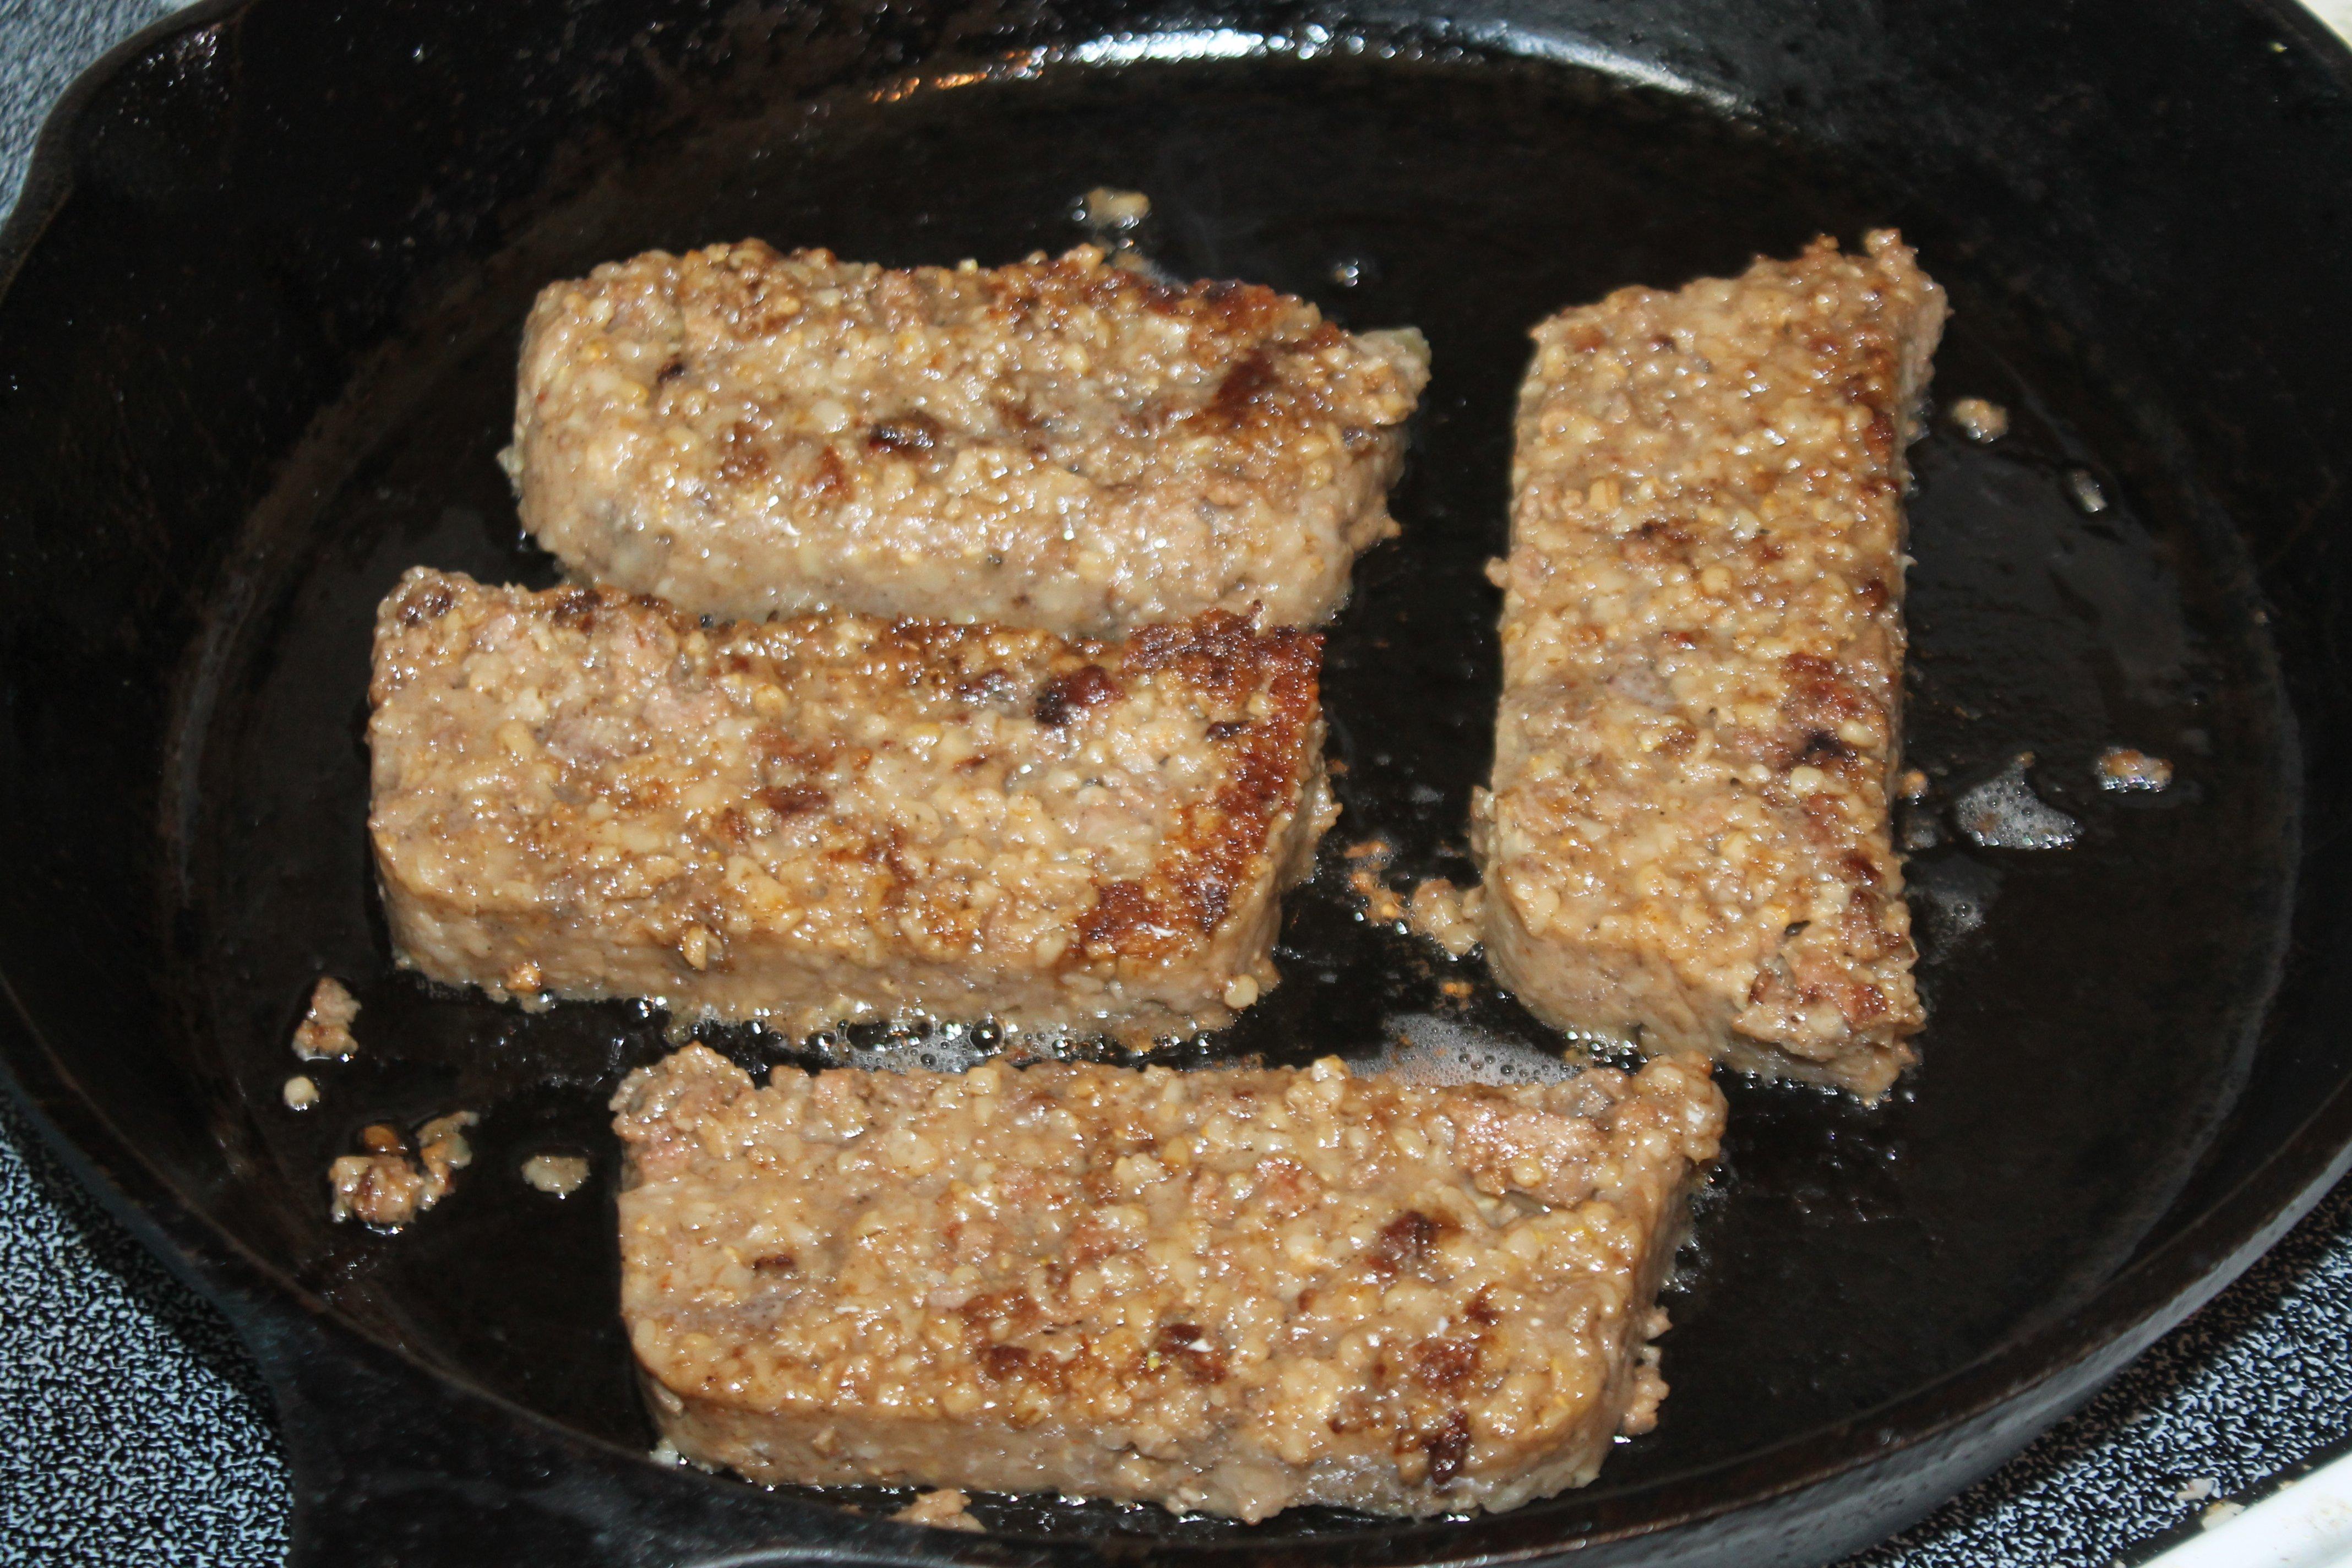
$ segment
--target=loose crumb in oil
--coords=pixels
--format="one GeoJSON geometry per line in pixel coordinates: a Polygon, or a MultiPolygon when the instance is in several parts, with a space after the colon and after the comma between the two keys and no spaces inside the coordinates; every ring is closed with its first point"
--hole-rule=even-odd
{"type": "Polygon", "coordinates": [[[337,1158],[329,1170],[331,1217],[338,1222],[354,1218],[377,1228],[395,1229],[409,1223],[452,1191],[454,1172],[470,1163],[472,1154],[463,1131],[479,1120],[474,1112],[460,1111],[429,1121],[417,1130],[418,1156],[411,1158],[398,1131],[389,1124],[371,1124],[360,1136],[367,1153],[337,1158]]]}
{"type": "Polygon", "coordinates": [[[913,1501],[891,1516],[894,1520],[944,1529],[978,1532],[984,1527],[968,1511],[969,1499],[963,1491],[952,1488],[924,1491],[913,1501]]]}
{"type": "Polygon", "coordinates": [[[1456,961],[1466,957],[1479,945],[1482,939],[1479,920],[1484,900],[1484,888],[1458,889],[1448,879],[1438,878],[1423,880],[1413,890],[1408,918],[1411,929],[1437,944],[1456,961]]]}
{"type": "Polygon", "coordinates": [[[463,1131],[479,1121],[477,1113],[462,1110],[425,1122],[418,1130],[419,1150],[426,1169],[428,1182],[436,1185],[436,1198],[448,1193],[452,1173],[471,1163],[472,1153],[463,1131]]]}
{"type": "Polygon", "coordinates": [[[1077,205],[1076,216],[1082,225],[1099,232],[1111,233],[1137,228],[1149,218],[1151,209],[1150,198],[1143,193],[1108,187],[1096,187],[1086,193],[1077,205]]]}
{"type": "Polygon", "coordinates": [[[2168,760],[2127,747],[2109,747],[2098,758],[2097,768],[2101,788],[2116,792],[2160,792],[2169,787],[2175,772],[2168,760]]]}
{"type": "Polygon", "coordinates": [[[412,1221],[428,1205],[424,1176],[401,1144],[396,1130],[379,1124],[366,1129],[361,1137],[370,1152],[337,1158],[330,1167],[331,1216],[338,1224],[351,1218],[378,1228],[396,1228],[412,1221]]]}
{"type": "Polygon", "coordinates": [[[317,1084],[310,1077],[298,1075],[286,1079],[282,1089],[283,1101],[289,1109],[299,1111],[310,1109],[320,1101],[320,1096],[317,1084]]]}
{"type": "Polygon", "coordinates": [[[347,1059],[357,1053],[358,1045],[351,1027],[362,1009],[348,989],[332,977],[321,977],[315,984],[306,1015],[293,1034],[293,1053],[304,1060],[347,1059]]]}
{"type": "Polygon", "coordinates": [[[1949,406],[1948,416],[1952,424],[1971,440],[1982,444],[1995,441],[2007,433],[2010,424],[2009,415],[2002,405],[1980,397],[1969,396],[1958,399],[1949,406]]]}
{"type": "Polygon", "coordinates": [[[528,1158],[520,1167],[520,1173],[525,1182],[536,1190],[561,1199],[569,1196],[584,1183],[590,1172],[590,1162],[582,1156],[539,1153],[528,1158]]]}

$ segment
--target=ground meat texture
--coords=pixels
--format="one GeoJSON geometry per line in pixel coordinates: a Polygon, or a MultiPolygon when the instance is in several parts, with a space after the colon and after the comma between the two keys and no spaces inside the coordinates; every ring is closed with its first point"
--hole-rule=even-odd
{"type": "Polygon", "coordinates": [[[1345,333],[1305,301],[1250,284],[1163,285],[1087,247],[999,268],[887,270],[810,250],[782,256],[755,241],[676,256],[656,251],[544,289],[526,325],[510,455],[525,526],[580,579],[657,595],[693,612],[736,619],[834,610],[1039,626],[1066,635],[1113,636],[1217,608],[1301,626],[1327,620],[1344,598],[1354,556],[1396,530],[1384,504],[1429,362],[1418,331],[1345,333]]]}
{"type": "Polygon", "coordinates": [[[316,982],[308,1008],[292,1038],[293,1054],[305,1060],[347,1059],[358,1053],[358,1044],[351,1026],[360,1013],[361,1005],[343,984],[332,977],[322,977],[316,982]]]}
{"type": "Polygon", "coordinates": [[[1423,1088],[1354,1077],[1331,1058],[1307,1069],[1195,1071],[986,1064],[961,1075],[775,1068],[764,1089],[717,1054],[693,1046],[625,1080],[614,1103],[628,1164],[620,1202],[623,1311],[659,1428],[680,1454],[768,1482],[871,1482],[1117,1498],[1255,1520],[1310,1502],[1412,1515],[1507,1507],[1591,1480],[1626,1415],[1645,1420],[1664,1385],[1643,1370],[1654,1293],[1685,1222],[1685,1194],[1716,1152],[1725,1109],[1701,1058],[1657,1059],[1634,1075],[1601,1068],[1549,1086],[1423,1088]]]}
{"type": "Polygon", "coordinates": [[[1478,918],[1485,899],[1482,889],[1460,889],[1447,878],[1426,879],[1414,888],[1406,914],[1411,930],[1433,942],[1454,960],[1465,959],[1475,950],[1480,941],[1478,918]]]}
{"type": "Polygon", "coordinates": [[[372,691],[373,837],[397,956],[430,978],[509,994],[651,998],[683,1017],[765,1021],[796,1034],[850,1020],[916,1016],[1151,1035],[1228,1022],[1229,1000],[1272,988],[1280,889],[1306,870],[1332,810],[1322,776],[1317,637],[1259,630],[1220,611],[1114,643],[1066,641],[1046,633],[829,616],[709,628],[658,604],[579,587],[533,593],[418,570],[381,607],[372,691]]]}
{"type": "Polygon", "coordinates": [[[405,1225],[452,1192],[455,1172],[471,1163],[471,1150],[463,1131],[479,1120],[474,1112],[459,1111],[427,1121],[417,1131],[418,1155],[412,1159],[396,1129],[385,1124],[371,1125],[361,1135],[368,1153],[337,1158],[329,1170],[331,1219],[340,1222],[354,1218],[379,1228],[394,1229],[405,1225]]]}
{"type": "Polygon", "coordinates": [[[536,1190],[559,1198],[568,1197],[586,1181],[591,1168],[588,1159],[579,1156],[541,1153],[530,1156],[520,1165],[520,1173],[526,1183],[536,1190]]]}
{"type": "Polygon", "coordinates": [[[1475,799],[1473,834],[1487,891],[1482,927],[1494,973],[1548,1023],[1664,1048],[1706,1050],[1741,1068],[1880,1095],[1914,1056],[1906,1041],[1923,1023],[1900,868],[1890,840],[1889,783],[1899,770],[1905,449],[1946,310],[1942,294],[1892,233],[1873,234],[1859,255],[1822,239],[1799,258],[1667,293],[1632,288],[1543,322],[1517,415],[1510,558],[1502,572],[1504,682],[1491,794],[1475,799]]]}
{"type": "Polygon", "coordinates": [[[353,1218],[380,1228],[392,1229],[407,1224],[434,1201],[427,1195],[425,1176],[404,1153],[395,1150],[383,1152],[340,1157],[331,1163],[328,1178],[331,1193],[331,1217],[338,1223],[353,1218]]]}
{"type": "Polygon", "coordinates": [[[889,1516],[898,1521],[962,1531],[979,1531],[984,1527],[968,1511],[969,1499],[960,1490],[949,1489],[923,1492],[911,1502],[889,1516]]]}

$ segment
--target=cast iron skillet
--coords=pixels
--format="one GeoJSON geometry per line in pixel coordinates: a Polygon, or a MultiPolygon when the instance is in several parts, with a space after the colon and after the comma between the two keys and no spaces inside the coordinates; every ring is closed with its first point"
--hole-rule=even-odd
{"type": "MultiPolygon", "coordinates": [[[[2001,1461],[2240,1270],[2347,1165],[2347,874],[2342,454],[2352,449],[2342,302],[2352,296],[2352,61],[2290,5],[1466,0],[1454,7],[961,0],[724,7],[677,0],[506,0],[498,5],[258,0],[199,7],[118,50],[59,110],[0,250],[0,971],[10,994],[0,1042],[16,1089],[82,1175],[245,1329],[282,1403],[301,1563],[1459,1563],[1539,1558],[1752,1564],[1822,1561],[1901,1525],[2001,1461]],[[1502,540],[1508,405],[1534,318],[1631,280],[1670,285],[1829,233],[1899,223],[1958,306],[1935,389],[2006,405],[2012,434],[1977,447],[1940,423],[1917,450],[1908,748],[1937,789],[1909,826],[1931,1017],[1923,1066],[1883,1108],[1734,1083],[1735,1130],[1673,1293],[1665,1418],[1583,1491],[1500,1517],[1397,1525],[1305,1510],[1254,1529],[1097,1504],[982,1499],[983,1537],[890,1523],[891,1494],[797,1496],[653,1465],[613,1306],[611,1087],[663,1049],[660,1020],[615,1005],[525,1016],[396,975],[368,883],[361,736],[370,607],[412,563],[543,583],[498,471],[517,321],[536,286],[615,255],[752,235],[897,263],[1003,258],[1076,240],[1070,202],[1098,183],[1151,195],[1150,253],[1178,273],[1253,278],[1310,295],[1348,324],[1425,327],[1438,370],[1398,507],[1406,537],[1370,556],[1331,646],[1327,691],[1348,816],[1285,929],[1284,985],[1229,1036],[1169,1050],[1173,1060],[1558,1044],[1482,980],[1360,919],[1341,888],[1339,845],[1385,833],[1403,878],[1463,868],[1460,824],[1487,758],[1496,602],[1478,568],[1502,540]],[[329,1226],[320,1173],[366,1121],[483,1112],[460,1191],[398,1237],[329,1226]],[[2040,794],[2082,824],[2071,849],[1989,850],[1953,837],[1954,795],[2024,751],[2040,794]],[[359,1060],[319,1070],[320,1110],[283,1109],[287,1032],[319,973],[350,981],[365,1004],[359,1060]],[[2103,795],[2091,765],[2111,742],[2170,757],[2180,780],[2158,797],[2103,795]],[[562,1204],[522,1185],[518,1162],[550,1148],[592,1154],[597,1184],[562,1204]]],[[[738,1032],[713,1040],[749,1064],[783,1059],[781,1043],[738,1032]]]]}

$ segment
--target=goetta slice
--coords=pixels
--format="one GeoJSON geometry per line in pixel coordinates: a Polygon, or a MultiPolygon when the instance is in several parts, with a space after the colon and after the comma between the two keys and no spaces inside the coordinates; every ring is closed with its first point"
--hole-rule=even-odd
{"type": "Polygon", "coordinates": [[[1345,597],[1354,557],[1396,530],[1384,502],[1429,366],[1425,343],[1413,330],[1349,335],[1302,300],[1234,282],[1169,287],[1086,247],[1001,268],[890,269],[747,241],[677,256],[656,251],[546,288],[526,326],[510,455],[525,526],[581,580],[656,595],[693,612],[734,620],[828,610],[1041,627],[1071,636],[1116,636],[1216,610],[1303,626],[1326,621],[1345,597]]]}
{"type": "Polygon", "coordinates": [[[1507,1507],[1591,1480],[1619,1432],[1646,1430],[1665,1391],[1657,1371],[1655,1293],[1687,1221],[1686,1194],[1716,1155],[1725,1109],[1703,1059],[1654,1060],[1636,1075],[1601,1068],[1549,1086],[1426,1088],[1353,1076],[1335,1058],[1301,1070],[1171,1070],[987,1064],[963,1073],[773,1070],[763,1089],[722,1058],[697,1046],[631,1076],[614,1102],[628,1169],[620,1201],[623,1311],[659,1429],[680,1454],[767,1482],[905,1484],[1114,1498],[1255,1520],[1312,1502],[1411,1516],[1507,1507]]]}
{"type": "Polygon", "coordinates": [[[1484,935],[1494,973],[1547,1022],[1662,1049],[1706,1051],[1738,1068],[1880,1095],[1915,1055],[1906,1040],[1923,1025],[1902,875],[1890,836],[1890,780],[1900,761],[1905,448],[1947,310],[1943,294],[1893,233],[1879,232],[1855,255],[1823,238],[1792,261],[1761,260],[1738,279],[1701,280],[1672,294],[1635,287],[1542,322],[1517,415],[1510,555],[1502,571],[1504,680],[1491,792],[1474,800],[1473,842],[1485,868],[1484,935]]]}
{"type": "Polygon", "coordinates": [[[1147,1036],[1219,1026],[1276,982],[1270,956],[1283,887],[1305,870],[1333,810],[1324,783],[1315,635],[1258,629],[1219,611],[1109,644],[1042,633],[835,615],[711,626],[655,602],[576,586],[535,593],[418,569],[381,606],[372,688],[373,839],[394,942],[401,961],[434,979],[520,997],[648,997],[687,1019],[762,1020],[796,1034],[844,1021],[918,1016],[1147,1036]]]}

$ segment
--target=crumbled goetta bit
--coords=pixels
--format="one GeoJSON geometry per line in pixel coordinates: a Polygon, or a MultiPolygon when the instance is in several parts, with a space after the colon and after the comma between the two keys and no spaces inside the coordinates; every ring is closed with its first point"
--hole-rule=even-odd
{"type": "Polygon", "coordinates": [[[428,1194],[427,1205],[450,1191],[452,1173],[471,1163],[472,1152],[463,1130],[478,1123],[479,1116],[470,1111],[460,1111],[426,1121],[417,1131],[419,1152],[425,1167],[428,1194]]]}
{"type": "Polygon", "coordinates": [[[331,1217],[338,1222],[352,1218],[380,1228],[398,1228],[450,1194],[455,1171],[470,1163],[471,1152],[462,1131],[479,1120],[474,1112],[461,1111],[429,1121],[418,1129],[419,1157],[412,1158],[397,1130],[387,1124],[373,1124],[362,1131],[362,1141],[368,1153],[338,1158],[331,1166],[331,1217]]]}
{"type": "Polygon", "coordinates": [[[282,1101],[289,1110],[301,1110],[310,1109],[319,1102],[320,1096],[317,1084],[310,1077],[298,1075],[286,1079],[281,1089],[282,1101]]]}
{"type": "Polygon", "coordinates": [[[377,1123],[363,1130],[361,1140],[369,1152],[338,1158],[331,1166],[331,1217],[338,1223],[352,1217],[373,1226],[390,1229],[407,1223],[433,1200],[426,1196],[426,1178],[408,1154],[397,1130],[377,1123]]]}
{"type": "Polygon", "coordinates": [[[1107,232],[1138,227],[1149,218],[1152,205],[1147,194],[1105,186],[1089,189],[1080,200],[1078,215],[1081,223],[1107,232]]]}
{"type": "Polygon", "coordinates": [[[1876,233],[1855,256],[1822,239],[1792,262],[1760,261],[1739,279],[1701,280],[1672,294],[1633,288],[1542,322],[1517,412],[1510,559],[1502,622],[1504,683],[1491,794],[1474,798],[1474,838],[1488,894],[1483,923],[1489,965],[1535,1013],[1559,1027],[1636,1037],[1645,1047],[1704,1049],[1739,1068],[1880,1094],[1914,1056],[1906,1039],[1922,1025],[1900,868],[1890,839],[1888,791],[1900,746],[1903,451],[1946,310],[1942,293],[1893,233],[1876,233]]]}
{"type": "Polygon", "coordinates": [[[1980,397],[1969,396],[1957,399],[1948,411],[1951,422],[1969,438],[1980,444],[1995,441],[2007,433],[2010,422],[2006,409],[1998,404],[1980,397]]]}
{"type": "Polygon", "coordinates": [[[912,1502],[890,1516],[895,1520],[939,1528],[978,1532],[984,1527],[968,1511],[969,1499],[963,1491],[952,1488],[924,1491],[912,1502]]]}
{"type": "Polygon", "coordinates": [[[1064,640],[1047,633],[842,616],[718,626],[618,593],[573,587],[536,594],[419,569],[379,611],[373,685],[372,832],[396,953],[430,977],[504,995],[518,975],[558,998],[646,997],[671,1008],[674,1022],[761,1020],[799,1035],[848,1020],[916,1016],[1147,1035],[1217,1026],[1278,979],[1271,956],[1283,887],[1306,871],[1334,809],[1321,774],[1318,637],[1215,613],[1113,642],[1064,640]]]}
{"type": "Polygon", "coordinates": [[[590,1173],[590,1163],[585,1157],[541,1153],[530,1156],[521,1166],[520,1173],[525,1182],[538,1191],[561,1198],[567,1197],[583,1184],[590,1173]]]}
{"type": "Polygon", "coordinates": [[[1087,1495],[1255,1519],[1315,1502],[1411,1515],[1508,1507],[1591,1479],[1619,1430],[1645,1425],[1664,1390],[1646,1354],[1655,1292],[1686,1219],[1685,1195],[1716,1153],[1725,1110],[1702,1058],[1658,1057],[1637,1074],[1596,1068],[1540,1084],[1440,1087],[1353,1076],[1335,1059],[1301,1070],[1123,1070],[1090,1065],[984,1065],[962,1073],[773,1069],[766,1088],[706,1047],[691,1047],[627,1079],[613,1103],[629,1168],[619,1195],[623,1311],[660,1427],[680,1453],[772,1483],[880,1483],[1087,1495]]]}
{"type": "Polygon", "coordinates": [[[341,1156],[331,1165],[331,1218],[338,1222],[354,1218],[379,1228],[394,1228],[411,1222],[425,1205],[424,1176],[404,1152],[341,1156]]]}
{"type": "Polygon", "coordinates": [[[1414,889],[1407,916],[1411,929],[1435,943],[1456,960],[1466,957],[1481,942],[1478,921],[1484,903],[1484,889],[1459,889],[1449,879],[1435,878],[1423,880],[1414,889]]]}
{"type": "Polygon", "coordinates": [[[525,326],[511,465],[525,525],[580,578],[659,595],[691,612],[740,619],[830,610],[1039,626],[1069,635],[1114,636],[1217,609],[1299,626],[1327,620],[1345,596],[1355,555],[1395,531],[1384,500],[1429,364],[1419,331],[1346,333],[1303,300],[1234,282],[1172,287],[1087,247],[1003,268],[889,269],[746,241],[676,256],[656,251],[546,288],[525,326]]]}
{"type": "Polygon", "coordinates": [[[2133,792],[2159,792],[2168,787],[2173,778],[2173,768],[2168,760],[2130,748],[2110,747],[2098,759],[2098,771],[2101,787],[2112,791],[2133,792]]]}
{"type": "Polygon", "coordinates": [[[293,1052],[303,1060],[346,1059],[357,1053],[358,1044],[351,1027],[361,1011],[360,1005],[346,987],[331,977],[321,977],[315,984],[306,1015],[296,1029],[292,1040],[293,1052]]]}

